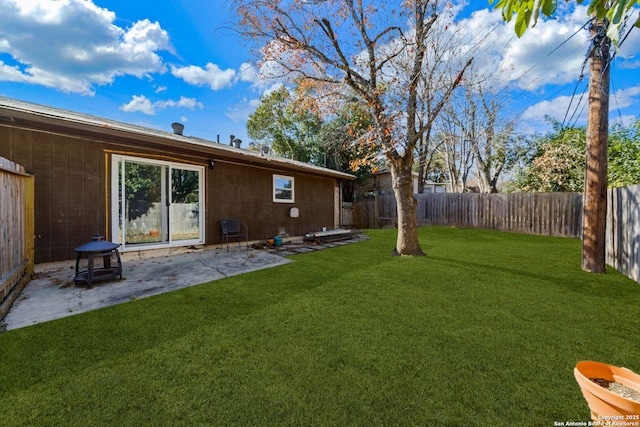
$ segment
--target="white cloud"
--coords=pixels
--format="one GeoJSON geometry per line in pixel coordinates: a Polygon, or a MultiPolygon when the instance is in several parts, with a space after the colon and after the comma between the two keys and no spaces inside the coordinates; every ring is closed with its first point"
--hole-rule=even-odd
{"type": "Polygon", "coordinates": [[[180,97],[180,99],[177,105],[179,107],[183,108],[187,108],[193,110],[197,109],[202,110],[204,107],[202,103],[195,100],[197,99],[193,98],[190,98],[180,97]]]}
{"type": "MultiPolygon", "coordinates": [[[[577,93],[573,98],[569,96],[560,96],[553,99],[540,102],[528,108],[522,113],[521,118],[531,124],[541,124],[545,123],[545,115],[561,122],[566,119],[570,120],[570,124],[576,123],[586,125],[587,115],[586,100],[588,96],[586,93],[577,93]]],[[[617,112],[629,107],[637,105],[640,100],[640,85],[636,85],[625,89],[618,90],[611,94],[609,98],[609,110],[612,121],[619,116],[617,112]]]]}
{"type": "Polygon", "coordinates": [[[610,109],[622,109],[630,106],[637,105],[640,101],[640,84],[624,89],[618,90],[611,94],[609,100],[610,105],[610,109]]]}
{"type": "Polygon", "coordinates": [[[618,65],[621,69],[633,69],[640,68],[640,60],[631,60],[627,61],[626,58],[625,58],[617,57],[618,65]]]}
{"type": "Polygon", "coordinates": [[[624,115],[620,116],[618,115],[616,116],[612,116],[609,121],[610,125],[618,124],[618,123],[626,127],[631,127],[638,119],[639,118],[633,115],[624,115]]]}
{"type": "MultiPolygon", "coordinates": [[[[636,61],[624,62],[628,59],[633,59],[634,56],[637,56],[640,50],[640,31],[635,27],[629,25],[625,28],[626,32],[620,36],[627,39],[621,40],[622,44],[617,53],[617,61],[622,63],[621,66],[625,68],[640,68],[640,61],[638,61],[636,57],[636,61]]],[[[640,8],[635,8],[629,16],[628,22],[634,22],[640,18],[640,8]]]]}
{"type": "MultiPolygon", "coordinates": [[[[280,82],[271,82],[271,85],[265,88],[261,95],[266,96],[271,94],[272,93],[280,90],[283,88],[287,88],[285,87],[287,86],[280,82]]],[[[291,90],[288,91],[291,93],[291,90]]]]}
{"type": "Polygon", "coordinates": [[[241,102],[230,108],[225,115],[231,119],[234,123],[239,124],[245,124],[249,117],[256,109],[260,104],[260,99],[250,99],[244,98],[241,102]]]}
{"type": "Polygon", "coordinates": [[[139,96],[133,95],[130,102],[121,106],[120,110],[127,112],[141,112],[147,115],[154,115],[159,111],[168,108],[186,108],[192,110],[199,109],[203,109],[204,107],[202,103],[193,98],[180,97],[179,101],[171,100],[151,102],[146,96],[142,95],[139,96]]]}
{"type": "Polygon", "coordinates": [[[156,109],[163,109],[171,107],[183,108],[187,108],[192,110],[197,109],[202,109],[204,105],[193,98],[180,97],[178,101],[171,100],[165,101],[159,101],[153,104],[156,109]]]}
{"type": "Polygon", "coordinates": [[[240,66],[239,71],[237,76],[239,81],[245,82],[254,83],[258,82],[258,72],[254,66],[249,63],[244,63],[240,66]]]}
{"type": "Polygon", "coordinates": [[[0,15],[0,52],[8,55],[13,63],[5,61],[0,70],[0,80],[28,83],[55,88],[69,92],[92,94],[95,86],[112,83],[116,77],[127,75],[140,77],[153,73],[162,73],[166,70],[158,51],[173,51],[167,32],[160,27],[159,23],[146,20],[136,22],[127,30],[114,25],[116,17],[114,13],[87,0],[0,0],[0,5],[3,11],[0,15]]]}
{"type": "MultiPolygon", "coordinates": [[[[575,107],[575,103],[580,98],[579,94],[575,97],[573,103],[570,96],[561,96],[551,100],[546,100],[538,103],[528,108],[522,113],[521,118],[526,121],[541,124],[545,122],[545,116],[548,116],[556,120],[561,121],[563,120],[568,110],[570,104],[575,107]]],[[[586,111],[583,111],[581,115],[582,119],[586,119],[586,111]]]]}
{"type": "Polygon", "coordinates": [[[479,10],[455,25],[461,40],[466,44],[470,54],[474,56],[474,64],[481,75],[494,75],[504,86],[511,82],[526,90],[536,90],[548,84],[563,84],[575,81],[579,76],[587,46],[588,30],[578,30],[588,21],[587,7],[577,6],[569,13],[561,15],[556,19],[539,22],[534,28],[530,29],[520,39],[515,35],[513,23],[504,23],[499,10],[479,10]],[[576,30],[576,35],[571,37],[576,30]]]}
{"type": "Polygon", "coordinates": [[[154,107],[150,100],[143,95],[137,96],[133,94],[132,100],[128,103],[120,107],[120,110],[127,112],[141,112],[147,115],[154,115],[155,111],[154,107]]]}
{"type": "Polygon", "coordinates": [[[208,86],[213,90],[219,90],[224,88],[231,87],[235,76],[236,76],[236,71],[232,69],[223,70],[217,65],[209,62],[204,68],[196,66],[187,66],[185,67],[171,66],[171,72],[174,76],[182,79],[187,83],[198,86],[208,86]]]}

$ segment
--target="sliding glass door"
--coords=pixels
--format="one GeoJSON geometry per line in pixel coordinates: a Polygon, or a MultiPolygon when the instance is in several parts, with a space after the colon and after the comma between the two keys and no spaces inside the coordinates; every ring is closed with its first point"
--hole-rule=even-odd
{"type": "Polygon", "coordinates": [[[203,210],[200,205],[200,195],[202,171],[192,169],[178,168],[170,168],[171,195],[169,215],[170,223],[170,241],[176,241],[191,240],[200,238],[200,217],[199,213],[203,210]]]}
{"type": "Polygon", "coordinates": [[[122,245],[122,249],[140,249],[164,246],[204,243],[204,224],[203,220],[204,206],[204,167],[130,157],[113,155],[112,168],[112,188],[114,241],[122,245]]]}

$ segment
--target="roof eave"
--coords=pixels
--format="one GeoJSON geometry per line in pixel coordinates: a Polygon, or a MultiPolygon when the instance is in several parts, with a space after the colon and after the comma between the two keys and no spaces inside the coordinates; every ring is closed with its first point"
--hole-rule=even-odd
{"type": "Polygon", "coordinates": [[[107,119],[25,102],[6,98],[0,97],[0,123],[30,121],[51,125],[57,125],[70,129],[117,137],[125,137],[138,139],[169,147],[174,147],[179,144],[186,148],[210,155],[216,160],[216,156],[245,163],[257,164],[289,170],[310,173],[345,180],[355,180],[354,176],[349,174],[305,163],[225,145],[211,141],[143,127],[107,119]]]}

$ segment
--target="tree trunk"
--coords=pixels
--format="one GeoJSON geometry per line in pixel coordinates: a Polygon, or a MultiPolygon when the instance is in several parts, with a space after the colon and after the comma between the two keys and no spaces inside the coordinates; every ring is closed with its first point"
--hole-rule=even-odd
{"type": "MultiPolygon", "coordinates": [[[[588,272],[599,273],[605,273],[606,210],[607,196],[608,118],[609,92],[609,51],[610,41],[605,35],[600,45],[596,43],[590,60],[590,76],[588,118],[586,144],[585,186],[584,195],[582,241],[583,245],[582,258],[582,269],[588,272]]],[[[594,41],[602,26],[602,22],[597,22],[591,30],[594,41]]]]}
{"type": "Polygon", "coordinates": [[[419,195],[424,193],[424,186],[426,171],[425,163],[426,161],[426,155],[423,154],[423,150],[426,151],[426,150],[423,146],[420,151],[419,159],[418,174],[418,191],[419,195]]]}
{"type": "Polygon", "coordinates": [[[425,256],[425,254],[420,247],[417,232],[417,226],[416,209],[417,203],[413,191],[411,164],[411,159],[401,158],[388,160],[392,178],[392,184],[397,204],[398,231],[396,247],[393,252],[394,255],[425,256]]]}

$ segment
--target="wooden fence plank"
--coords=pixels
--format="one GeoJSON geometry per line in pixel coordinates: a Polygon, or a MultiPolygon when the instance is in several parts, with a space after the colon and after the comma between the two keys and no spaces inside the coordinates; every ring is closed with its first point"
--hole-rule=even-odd
{"type": "MultiPolygon", "coordinates": [[[[431,193],[414,195],[418,202],[416,213],[419,226],[434,225],[492,229],[510,232],[577,238],[581,237],[582,219],[582,193],[541,193],[485,194],[431,193]]],[[[622,188],[609,190],[608,196],[607,229],[607,263],[634,280],[640,282],[640,184],[622,188]]],[[[395,215],[395,198],[390,195],[386,195],[354,203],[354,210],[361,213],[356,219],[357,228],[379,228],[380,219],[395,215]]]]}
{"type": "Polygon", "coordinates": [[[640,283],[640,184],[621,188],[610,189],[608,193],[607,220],[607,263],[634,280],[640,283]]]}
{"type": "MultiPolygon", "coordinates": [[[[511,232],[571,237],[579,237],[581,216],[581,210],[574,207],[576,203],[581,204],[581,195],[574,193],[494,194],[452,193],[415,194],[418,203],[416,210],[418,225],[434,225],[492,229],[511,232]]],[[[356,211],[361,213],[357,217],[356,227],[361,228],[377,228],[396,224],[396,204],[394,196],[384,194],[355,203],[356,211]],[[371,221],[362,213],[365,211],[375,220],[371,221]]]]}
{"type": "Polygon", "coordinates": [[[34,177],[25,173],[25,168],[0,157],[0,235],[3,239],[0,243],[0,319],[4,317],[14,299],[26,284],[33,272],[34,258],[33,252],[34,248],[33,242],[34,206],[33,200],[34,192],[34,177]]]}

